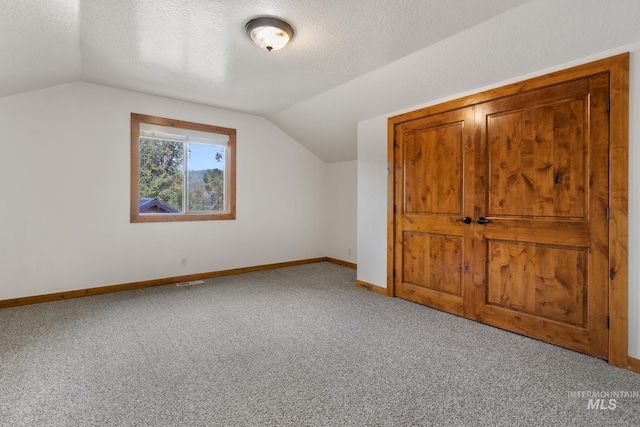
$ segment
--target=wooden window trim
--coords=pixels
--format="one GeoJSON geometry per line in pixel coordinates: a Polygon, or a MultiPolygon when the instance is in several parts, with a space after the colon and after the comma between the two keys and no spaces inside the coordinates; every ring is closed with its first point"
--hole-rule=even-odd
{"type": "Polygon", "coordinates": [[[388,118],[388,171],[387,240],[388,244],[387,259],[387,296],[394,296],[394,242],[395,238],[394,209],[394,174],[395,154],[394,130],[396,125],[421,117],[465,107],[579,78],[602,73],[609,73],[610,77],[610,189],[609,204],[610,210],[609,233],[609,315],[610,319],[609,340],[609,364],[628,370],[628,172],[629,118],[629,52],[618,55],[483,92],[388,118]]]}
{"type": "Polygon", "coordinates": [[[164,222],[189,221],[227,220],[234,220],[236,216],[236,129],[190,122],[146,115],[131,113],[131,180],[130,219],[131,223],[164,222]],[[225,194],[226,202],[228,207],[226,211],[221,213],[194,213],[172,214],[140,214],[139,210],[140,180],[139,176],[140,172],[139,140],[140,128],[140,123],[152,124],[179,129],[185,129],[227,135],[229,136],[226,171],[228,194],[225,194]]]}

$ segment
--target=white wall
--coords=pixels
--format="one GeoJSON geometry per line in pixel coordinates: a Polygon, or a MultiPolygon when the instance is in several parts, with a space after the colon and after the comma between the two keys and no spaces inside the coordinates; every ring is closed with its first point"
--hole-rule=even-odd
{"type": "Polygon", "coordinates": [[[1,154],[0,187],[3,203],[0,210],[0,300],[189,274],[326,256],[326,187],[327,165],[264,118],[200,105],[83,83],[73,83],[0,99],[1,154]],[[129,223],[130,177],[130,116],[132,112],[237,128],[237,220],[220,221],[137,224],[129,223]],[[181,267],[179,260],[187,257],[187,267],[181,267]]]}
{"type": "Polygon", "coordinates": [[[387,182],[388,172],[387,157],[387,117],[380,117],[358,123],[357,215],[357,234],[358,260],[357,279],[377,286],[386,287],[387,259],[387,182]]]}
{"type": "Polygon", "coordinates": [[[357,261],[357,252],[356,229],[357,216],[356,212],[357,206],[357,161],[352,161],[345,162],[331,163],[327,165],[327,192],[328,222],[327,227],[328,245],[327,256],[337,259],[354,263],[357,261]]]}
{"type": "MultiPolygon", "coordinates": [[[[630,76],[630,136],[629,159],[630,168],[629,183],[629,219],[637,218],[640,213],[640,173],[634,165],[640,164],[640,127],[635,119],[640,112],[640,37],[636,26],[627,30],[635,32],[628,37],[634,42],[617,45],[617,40],[610,40],[614,47],[575,59],[569,56],[552,67],[536,70],[534,65],[528,65],[531,73],[515,75],[508,80],[495,81],[485,80],[483,86],[444,97],[440,96],[431,97],[425,92],[423,103],[359,122],[358,128],[358,279],[386,288],[387,166],[387,121],[388,117],[427,106],[437,104],[489,89],[625,52],[631,52],[630,76]]],[[[476,28],[445,41],[431,51],[429,47],[417,55],[403,59],[392,66],[399,68],[405,60],[404,69],[428,69],[430,63],[446,62],[443,52],[458,52],[472,45],[476,47],[476,51],[466,50],[471,62],[475,64],[478,75],[495,66],[494,61],[520,61],[527,65],[527,51],[521,52],[511,44],[513,40],[505,36],[504,43],[507,48],[501,55],[494,44],[489,48],[477,43],[478,33],[490,32],[491,28],[476,28]],[[484,64],[485,49],[490,49],[492,58],[491,64],[484,64]]],[[[629,224],[629,355],[640,359],[640,224],[632,220],[629,224]]],[[[593,14],[602,12],[575,9],[574,21],[595,19],[593,14]]],[[[581,40],[567,38],[565,34],[557,34],[558,39],[564,37],[564,43],[574,43],[577,50],[588,50],[581,40]]],[[[513,24],[506,21],[511,15],[507,15],[487,23],[499,29],[513,24]]],[[[444,66],[440,65],[439,69],[450,85],[456,63],[449,63],[452,73],[448,74],[444,66]]],[[[402,76],[408,78],[437,80],[441,76],[420,74],[419,76],[402,76]]],[[[460,80],[460,87],[467,87],[468,82],[460,80]]],[[[541,14],[556,15],[550,9],[541,14]]],[[[530,36],[535,40],[536,34],[532,32],[530,36]]],[[[499,43],[499,38],[494,36],[493,40],[499,43]]],[[[557,2],[558,8],[565,3],[557,2]]],[[[553,35],[545,34],[548,40],[553,35]]],[[[629,6],[630,2],[621,2],[629,6]]]]}

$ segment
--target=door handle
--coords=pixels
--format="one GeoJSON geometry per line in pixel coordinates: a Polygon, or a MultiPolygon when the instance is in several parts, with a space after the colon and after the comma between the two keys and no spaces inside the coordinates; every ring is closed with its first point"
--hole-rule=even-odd
{"type": "Polygon", "coordinates": [[[478,217],[476,220],[477,223],[480,224],[487,224],[492,222],[491,220],[484,217],[478,217]]]}
{"type": "Polygon", "coordinates": [[[457,222],[462,222],[466,224],[470,224],[472,221],[473,220],[469,217],[465,217],[467,216],[464,217],[459,219],[454,220],[457,222]]]}

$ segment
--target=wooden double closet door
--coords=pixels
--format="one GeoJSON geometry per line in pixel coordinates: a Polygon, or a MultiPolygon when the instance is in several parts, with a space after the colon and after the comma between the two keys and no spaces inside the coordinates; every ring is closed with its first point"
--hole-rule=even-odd
{"type": "Polygon", "coordinates": [[[606,359],[608,355],[608,316],[609,102],[609,73],[602,73],[518,93],[433,114],[411,115],[405,120],[396,120],[390,129],[394,142],[393,178],[394,230],[393,273],[394,295],[485,323],[606,359]]]}

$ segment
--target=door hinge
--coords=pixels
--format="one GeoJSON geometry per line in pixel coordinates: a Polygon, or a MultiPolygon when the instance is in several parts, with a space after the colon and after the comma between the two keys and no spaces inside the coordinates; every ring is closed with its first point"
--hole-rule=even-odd
{"type": "Polygon", "coordinates": [[[608,100],[607,111],[610,112],[611,108],[611,98],[608,98],[608,100]]]}
{"type": "Polygon", "coordinates": [[[393,269],[392,270],[392,277],[395,277],[396,276],[396,272],[395,268],[393,269]]]}
{"type": "Polygon", "coordinates": [[[396,206],[394,203],[393,208],[393,212],[395,215],[396,211],[396,206]]]}
{"type": "Polygon", "coordinates": [[[611,316],[607,315],[607,329],[610,329],[610,317],[611,316]]]}
{"type": "Polygon", "coordinates": [[[607,221],[610,221],[611,215],[611,210],[609,204],[606,208],[606,217],[607,221]]]}

